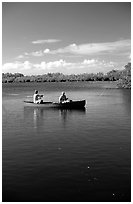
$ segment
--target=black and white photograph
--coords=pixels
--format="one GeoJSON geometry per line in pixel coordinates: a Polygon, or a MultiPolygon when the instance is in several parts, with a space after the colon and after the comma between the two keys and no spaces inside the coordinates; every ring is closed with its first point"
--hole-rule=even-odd
{"type": "Polygon", "coordinates": [[[3,1],[2,4],[2,108],[2,202],[127,202],[131,202],[131,1],[119,2],[96,2],[56,1],[10,2],[3,1]]]}

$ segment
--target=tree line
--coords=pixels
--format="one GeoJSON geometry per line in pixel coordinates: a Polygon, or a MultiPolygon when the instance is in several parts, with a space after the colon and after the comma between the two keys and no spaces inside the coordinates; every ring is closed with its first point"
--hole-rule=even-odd
{"type": "Polygon", "coordinates": [[[71,81],[69,82],[76,81],[117,81],[117,83],[118,87],[123,88],[131,88],[131,63],[129,62],[124,68],[123,70],[112,70],[105,74],[101,72],[95,74],[93,73],[88,74],[88,73],[81,74],[77,74],[65,75],[61,73],[50,73],[42,75],[40,75],[24,76],[23,74],[19,73],[11,74],[13,73],[2,73],[2,83],[16,83],[23,82],[21,83],[28,82],[64,82],[71,81]]]}

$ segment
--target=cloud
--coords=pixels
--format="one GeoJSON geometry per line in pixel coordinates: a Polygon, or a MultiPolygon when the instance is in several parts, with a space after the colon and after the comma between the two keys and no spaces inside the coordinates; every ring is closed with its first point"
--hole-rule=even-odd
{"type": "Polygon", "coordinates": [[[29,61],[19,62],[9,63],[5,63],[2,68],[2,69],[4,73],[9,72],[15,73],[16,72],[20,72],[26,75],[35,75],[49,73],[49,72],[53,73],[60,72],[66,74],[73,74],[88,73],[107,72],[113,69],[114,69],[117,64],[113,62],[107,62],[103,60],[102,61],[95,59],[84,59],[83,61],[79,62],[66,62],[65,60],[61,59],[60,60],[47,62],[43,61],[37,64],[38,63],[30,63],[29,61]]]}
{"type": "MultiPolygon", "coordinates": [[[[24,54],[26,57],[30,56],[37,57],[41,57],[50,52],[50,50],[48,49],[43,50],[45,51],[40,50],[38,51],[34,51],[30,53],[25,52],[24,54]]],[[[24,56],[23,57],[24,59],[24,56]]]]}
{"type": "Polygon", "coordinates": [[[86,59],[83,61],[83,65],[84,64],[88,65],[93,64],[97,62],[98,61],[94,59],[88,60],[90,59],[86,59]]]}
{"type": "Polygon", "coordinates": [[[46,49],[42,52],[45,53],[49,53],[51,51],[48,49],[46,49]]]}
{"type": "Polygon", "coordinates": [[[28,61],[20,62],[16,61],[11,63],[5,63],[2,67],[2,71],[5,73],[9,72],[13,73],[20,72],[24,74],[31,74],[29,75],[36,74],[43,74],[45,70],[46,73],[51,71],[52,72],[63,72],[63,68],[67,68],[66,67],[71,65],[71,63],[67,63],[65,60],[59,59],[61,60],[51,62],[47,62],[43,61],[40,63],[39,64],[31,63],[28,61]]]}
{"type": "Polygon", "coordinates": [[[82,44],[78,45],[74,44],[70,44],[70,45],[63,48],[61,48],[54,50],[50,50],[52,51],[48,53],[51,54],[68,53],[81,55],[85,55],[100,54],[105,54],[113,52],[118,52],[124,49],[125,50],[130,50],[131,42],[130,40],[123,40],[119,41],[111,42],[102,43],[98,43],[82,44]]]}
{"type": "MultiPolygon", "coordinates": [[[[130,53],[131,51],[131,41],[129,40],[120,40],[120,41],[101,43],[93,43],[76,45],[75,43],[69,45],[63,48],[55,49],[57,50],[52,50],[48,49],[48,48],[44,50],[34,51],[30,53],[25,52],[24,55],[19,55],[18,59],[23,58],[25,57],[23,56],[29,56],[40,57],[44,56],[48,54],[57,55],[62,55],[67,54],[66,56],[66,58],[68,54],[71,54],[71,58],[73,56],[82,56],[103,55],[117,55],[121,56],[122,55],[126,55],[130,53]]],[[[51,43],[58,40],[52,39],[48,39],[50,40],[42,40],[34,41],[34,42],[39,43],[43,42],[42,41],[46,43],[47,42],[51,43]]]]}
{"type": "Polygon", "coordinates": [[[22,72],[22,73],[32,68],[33,64],[28,61],[24,61],[23,63],[18,61],[16,61],[12,63],[6,63],[2,66],[2,70],[4,73],[9,72],[13,73],[18,72],[22,72]]]}
{"type": "Polygon", "coordinates": [[[128,57],[131,63],[131,52],[130,55],[128,57]]]}
{"type": "Polygon", "coordinates": [[[55,43],[60,41],[62,40],[56,39],[44,39],[40,40],[32,41],[32,44],[40,44],[51,43],[55,43]]]}
{"type": "Polygon", "coordinates": [[[54,73],[58,72],[67,73],[68,68],[72,66],[73,66],[74,63],[66,62],[65,60],[61,59],[60,60],[48,62],[47,63],[44,61],[43,61],[39,64],[34,64],[34,67],[38,68],[38,70],[41,70],[46,72],[46,73],[50,72],[54,73]]]}
{"type": "Polygon", "coordinates": [[[34,51],[36,52],[29,53],[29,55],[37,57],[40,57],[44,55],[42,51],[34,51]]]}
{"type": "Polygon", "coordinates": [[[15,58],[20,59],[24,58],[24,55],[20,55],[15,58]]]}

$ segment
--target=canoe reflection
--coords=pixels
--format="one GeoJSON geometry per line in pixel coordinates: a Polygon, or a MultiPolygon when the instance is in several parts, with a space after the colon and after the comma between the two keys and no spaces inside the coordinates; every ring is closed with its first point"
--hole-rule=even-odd
{"type": "Polygon", "coordinates": [[[59,110],[60,115],[63,123],[64,125],[68,122],[66,121],[69,121],[69,118],[74,116],[75,117],[79,116],[80,115],[84,115],[86,112],[86,108],[81,108],[83,109],[72,110],[74,109],[65,109],[59,110]]]}
{"type": "Polygon", "coordinates": [[[77,109],[71,110],[73,109],[42,109],[38,108],[24,107],[24,117],[25,123],[29,124],[30,127],[39,128],[43,126],[46,126],[48,121],[52,123],[51,124],[52,126],[54,122],[55,124],[55,121],[59,121],[61,118],[61,122],[62,122],[64,126],[70,118],[74,116],[75,117],[79,116],[80,115],[85,115],[86,111],[86,109],[85,108],[81,109],[77,109]]]}

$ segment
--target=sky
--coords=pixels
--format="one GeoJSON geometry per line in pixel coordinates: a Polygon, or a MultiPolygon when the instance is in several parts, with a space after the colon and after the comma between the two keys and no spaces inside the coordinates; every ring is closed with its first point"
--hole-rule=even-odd
{"type": "Polygon", "coordinates": [[[101,72],[106,73],[114,69],[120,70],[123,69],[126,64],[131,61],[131,2],[51,2],[3,2],[2,5],[2,72],[5,73],[9,72],[12,73],[21,73],[25,75],[35,75],[60,72],[60,73],[67,74],[96,73],[101,72]]]}

